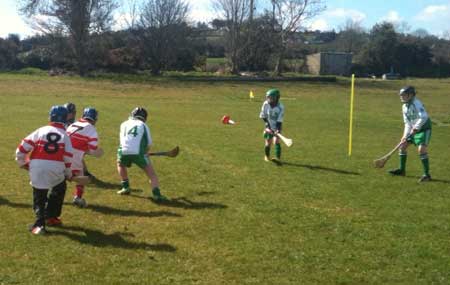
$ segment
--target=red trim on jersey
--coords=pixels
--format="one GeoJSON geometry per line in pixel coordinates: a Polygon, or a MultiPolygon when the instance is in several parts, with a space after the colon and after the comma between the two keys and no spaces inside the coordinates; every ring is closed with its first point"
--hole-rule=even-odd
{"type": "Polygon", "coordinates": [[[64,152],[64,156],[66,156],[72,158],[73,156],[73,154],[69,152],[64,152]]]}
{"type": "Polygon", "coordinates": [[[72,167],[71,166],[71,163],[65,163],[65,167],[68,168],[72,167]]]}
{"type": "MultiPolygon", "coordinates": [[[[58,150],[54,153],[49,153],[45,150],[45,146],[48,142],[44,140],[40,140],[36,142],[36,146],[32,152],[30,156],[30,159],[39,159],[46,160],[59,161],[63,162],[64,160],[63,156],[66,154],[65,148],[65,144],[63,143],[58,143],[58,150]]],[[[48,146],[52,146],[51,144],[48,146]]],[[[70,154],[71,156],[71,153],[67,153],[70,154]]]]}
{"type": "Polygon", "coordinates": [[[89,142],[98,141],[98,139],[96,138],[89,138],[88,142],[89,140],[89,142]]]}
{"type": "Polygon", "coordinates": [[[49,125],[54,127],[57,128],[65,130],[65,125],[63,123],[51,122],[49,125]]]}
{"type": "Polygon", "coordinates": [[[35,143],[33,141],[26,139],[25,139],[22,141],[32,146],[33,147],[35,147],[35,143]]]}
{"type": "Polygon", "coordinates": [[[30,151],[28,151],[21,145],[19,145],[18,148],[20,152],[25,154],[29,152],[30,151]]]}

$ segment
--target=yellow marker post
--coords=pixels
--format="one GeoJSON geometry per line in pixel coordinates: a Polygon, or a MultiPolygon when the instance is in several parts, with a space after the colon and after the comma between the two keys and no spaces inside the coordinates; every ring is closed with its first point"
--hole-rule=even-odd
{"type": "Polygon", "coordinates": [[[349,136],[349,141],[348,156],[351,156],[352,154],[352,135],[353,121],[353,117],[354,99],[354,92],[355,76],[356,75],[352,74],[351,87],[351,91],[350,110],[350,117],[349,136]]]}
{"type": "Polygon", "coordinates": [[[254,95],[252,90],[251,89],[249,95],[250,99],[254,99],[254,95]]]}

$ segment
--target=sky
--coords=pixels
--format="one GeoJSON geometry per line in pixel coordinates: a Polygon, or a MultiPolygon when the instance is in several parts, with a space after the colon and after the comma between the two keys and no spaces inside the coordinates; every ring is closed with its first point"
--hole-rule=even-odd
{"type": "MultiPolygon", "coordinates": [[[[410,26],[410,32],[420,29],[425,29],[431,34],[438,36],[443,36],[445,32],[450,32],[450,0],[393,0],[389,1],[373,0],[322,0],[326,6],[326,10],[307,23],[308,29],[325,31],[335,29],[337,32],[345,23],[349,19],[360,22],[363,27],[369,29],[375,24],[384,21],[388,21],[395,24],[405,22],[410,26]]],[[[22,38],[34,34],[34,32],[17,12],[17,0],[0,0],[0,37],[4,37],[12,33],[19,34],[22,38]]],[[[191,9],[190,17],[192,21],[202,21],[207,22],[215,18],[217,15],[211,4],[212,0],[184,0],[190,3],[191,9]]],[[[122,13],[126,12],[122,9],[122,13]]]]}

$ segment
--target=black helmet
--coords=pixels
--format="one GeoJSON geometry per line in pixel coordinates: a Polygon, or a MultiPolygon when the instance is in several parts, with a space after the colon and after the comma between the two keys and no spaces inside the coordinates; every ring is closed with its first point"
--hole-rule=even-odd
{"type": "Polygon", "coordinates": [[[399,95],[408,94],[414,95],[415,97],[416,93],[415,88],[412,86],[406,86],[402,88],[401,88],[399,92],[399,95]]]}
{"type": "Polygon", "coordinates": [[[69,102],[65,104],[64,103],[64,107],[68,110],[68,113],[75,113],[76,111],[76,105],[70,102],[69,102]]]}
{"type": "Polygon", "coordinates": [[[140,107],[136,107],[131,113],[131,116],[134,118],[139,119],[145,122],[147,119],[147,112],[144,108],[140,107]]]}

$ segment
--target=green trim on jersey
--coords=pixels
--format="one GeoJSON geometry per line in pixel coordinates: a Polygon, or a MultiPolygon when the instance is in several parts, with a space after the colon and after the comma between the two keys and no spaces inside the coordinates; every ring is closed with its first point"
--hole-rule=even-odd
{"type": "Polygon", "coordinates": [[[430,118],[428,118],[424,125],[420,128],[419,132],[425,131],[430,129],[431,131],[432,126],[432,122],[430,118]]]}
{"type": "Polygon", "coordinates": [[[147,133],[147,128],[146,129],[144,125],[143,126],[144,131],[140,144],[139,152],[142,156],[143,155],[147,153],[148,143],[149,143],[147,133]]]}

